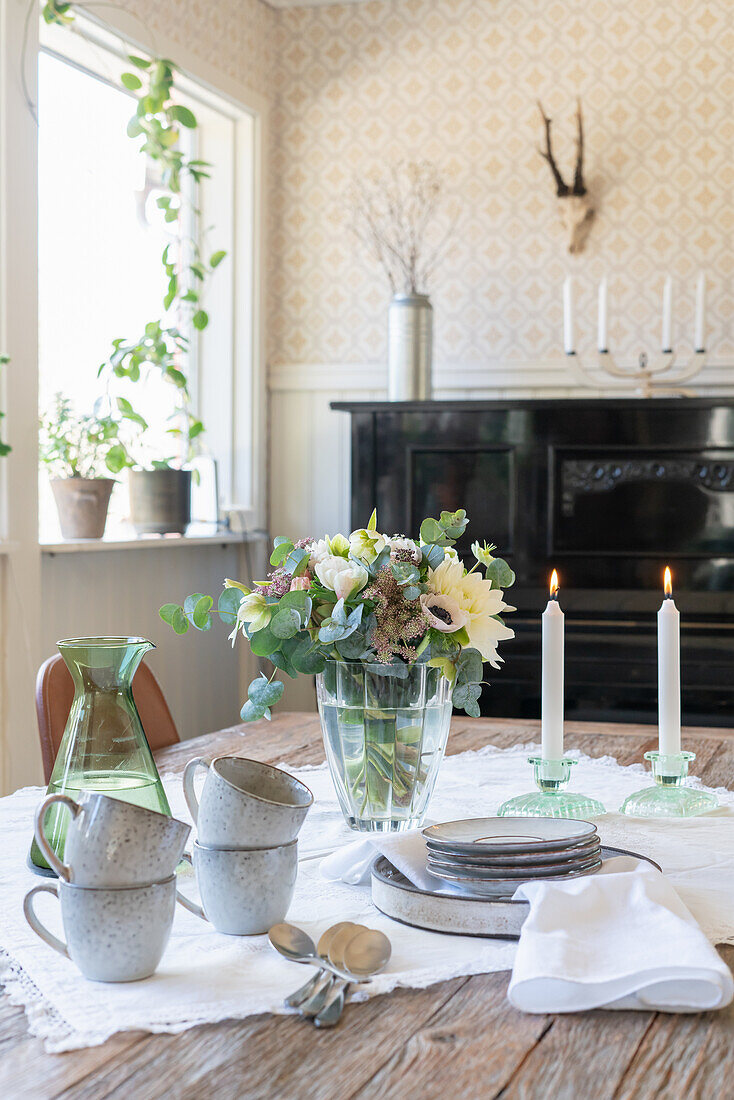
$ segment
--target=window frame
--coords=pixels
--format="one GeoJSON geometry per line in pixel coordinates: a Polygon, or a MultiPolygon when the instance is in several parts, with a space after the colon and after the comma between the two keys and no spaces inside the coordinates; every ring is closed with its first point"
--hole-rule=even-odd
{"type": "MultiPolygon", "coordinates": [[[[231,88],[213,88],[207,80],[181,66],[177,72],[176,85],[187,99],[195,101],[205,115],[212,109],[201,130],[194,131],[198,154],[213,162],[212,178],[201,186],[199,226],[214,225],[213,245],[220,247],[223,234],[227,239],[227,260],[213,274],[207,289],[211,302],[221,293],[231,301],[231,311],[211,308],[208,329],[193,334],[189,365],[193,405],[206,426],[205,449],[218,460],[220,502],[251,515],[252,525],[262,525],[262,461],[258,450],[261,440],[257,427],[262,421],[263,364],[260,346],[259,304],[255,291],[260,281],[262,243],[258,238],[261,166],[263,152],[261,112],[252,104],[234,98],[231,88]],[[229,197],[224,228],[213,209],[220,209],[223,197],[229,197]]],[[[41,24],[39,49],[97,79],[121,89],[100,63],[94,65],[96,54],[112,63],[116,76],[126,68],[126,49],[138,43],[120,44],[117,36],[87,16],[77,16],[73,30],[41,24]]]]}

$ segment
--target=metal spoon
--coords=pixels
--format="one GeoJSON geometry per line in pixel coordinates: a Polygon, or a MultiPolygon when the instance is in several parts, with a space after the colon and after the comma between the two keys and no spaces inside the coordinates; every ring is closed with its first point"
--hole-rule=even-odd
{"type": "MultiPolygon", "coordinates": [[[[326,996],[333,985],[334,978],[331,974],[325,979],[325,971],[321,968],[312,978],[286,998],[284,1002],[288,1007],[299,1007],[315,995],[323,985],[326,996]]],[[[334,935],[349,922],[340,922],[325,931],[320,938],[317,947],[318,955],[323,959],[328,959],[329,948],[334,935]]]]}
{"type": "Polygon", "coordinates": [[[320,969],[328,970],[340,977],[348,980],[349,976],[340,971],[327,959],[323,959],[318,955],[316,946],[310,936],[302,930],[291,924],[284,922],[271,927],[268,934],[271,945],[283,956],[294,962],[318,967],[320,969]]]}
{"type": "MultiPolygon", "coordinates": [[[[382,933],[376,930],[366,929],[355,936],[348,942],[343,954],[343,963],[346,969],[357,978],[365,979],[383,969],[391,957],[391,945],[389,939],[382,933]]],[[[340,1019],[350,983],[343,982],[333,996],[327,1000],[323,1007],[315,1016],[314,1022],[317,1027],[324,1028],[333,1027],[340,1019]]]]}
{"type": "MultiPolygon", "coordinates": [[[[342,922],[329,937],[325,945],[329,961],[343,974],[344,970],[343,961],[344,949],[355,936],[366,930],[364,926],[350,922],[342,922]]],[[[300,1007],[301,1014],[305,1016],[316,1016],[326,1004],[335,987],[339,989],[339,979],[331,977],[325,987],[319,990],[309,999],[302,1003],[300,1007]]],[[[320,942],[319,951],[323,955],[320,942]]]]}

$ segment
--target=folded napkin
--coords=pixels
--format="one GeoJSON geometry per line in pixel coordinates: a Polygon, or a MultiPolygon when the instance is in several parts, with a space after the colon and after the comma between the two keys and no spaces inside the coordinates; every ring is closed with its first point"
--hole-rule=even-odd
{"type": "Polygon", "coordinates": [[[523,925],[508,993],[509,1001],[517,1008],[529,1013],[571,1012],[596,1008],[656,1010],[674,1012],[693,1012],[724,1007],[731,1002],[734,992],[733,976],[666,878],[650,865],[626,856],[608,860],[597,874],[563,882],[533,881],[520,886],[513,897],[530,902],[530,914],[523,925]]]}
{"type": "Polygon", "coordinates": [[[378,854],[384,854],[394,867],[420,889],[435,890],[439,881],[426,870],[427,848],[420,828],[397,833],[371,833],[360,839],[344,846],[322,860],[320,867],[321,875],[332,881],[341,881],[351,885],[356,885],[369,882],[371,865],[378,854]]]}

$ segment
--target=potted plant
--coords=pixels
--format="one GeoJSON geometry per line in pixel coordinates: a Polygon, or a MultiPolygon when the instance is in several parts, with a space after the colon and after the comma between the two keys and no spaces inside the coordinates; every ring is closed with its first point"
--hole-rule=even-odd
{"type": "Polygon", "coordinates": [[[142,426],[146,424],[124,399],[117,399],[115,412],[110,404],[106,412],[101,411],[104,399],[98,401],[92,414],[79,414],[74,411],[70,400],[62,394],[57,394],[51,407],[41,419],[39,444],[41,462],[47,467],[61,527],[62,537],[70,539],[97,539],[103,537],[114,478],[106,476],[101,471],[117,474],[131,461],[126,446],[120,437],[124,421],[134,422],[142,426]]]}
{"type": "MultiPolygon", "coordinates": [[[[256,656],[266,659],[288,675],[315,674],[326,756],[344,815],[351,827],[362,830],[404,829],[419,824],[425,813],[447,742],[452,704],[478,717],[484,661],[499,669],[498,643],[514,635],[501,616],[512,609],[504,602],[504,588],[514,583],[514,573],[503,559],[493,557],[494,546],[472,544],[475,564],[467,570],[453,547],[468,525],[464,510],[423,521],[419,540],[379,533],[374,512],[366,528],[320,540],[276,538],[270,560],[273,570],[253,590],[227,579],[216,611],[232,628],[232,640],[242,633],[256,656]]],[[[180,604],[168,603],[159,614],[178,633],[210,629],[213,597],[197,592],[180,604]]],[[[251,682],[241,716],[245,722],[267,717],[285,689],[274,673],[269,679],[263,675],[251,682]]]]}

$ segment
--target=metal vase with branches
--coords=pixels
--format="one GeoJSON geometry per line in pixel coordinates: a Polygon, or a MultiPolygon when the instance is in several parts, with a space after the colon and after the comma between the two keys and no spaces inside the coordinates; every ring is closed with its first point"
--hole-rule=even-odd
{"type": "Polygon", "coordinates": [[[433,309],[428,294],[428,286],[438,263],[446,253],[456,222],[444,214],[444,178],[436,165],[425,162],[400,162],[382,174],[354,180],[350,197],[352,232],[384,270],[393,295],[388,318],[388,395],[390,400],[430,400],[431,390],[433,309]]]}

